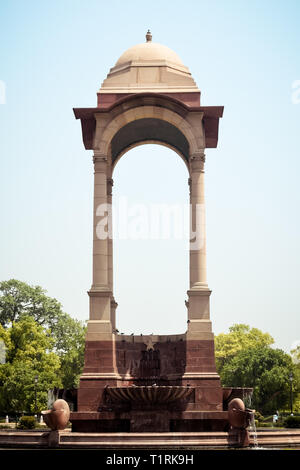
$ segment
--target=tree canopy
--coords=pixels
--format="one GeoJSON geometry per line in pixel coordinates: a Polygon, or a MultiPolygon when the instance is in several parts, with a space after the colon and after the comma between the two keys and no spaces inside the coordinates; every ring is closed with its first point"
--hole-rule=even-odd
{"type": "Polygon", "coordinates": [[[293,366],[291,357],[283,351],[279,349],[273,349],[267,346],[261,346],[257,348],[251,347],[238,351],[235,356],[226,362],[223,367],[221,373],[221,378],[223,386],[243,387],[253,387],[253,406],[262,413],[273,413],[278,409],[288,406],[290,394],[289,374],[293,370],[293,366]]]}
{"type": "Polygon", "coordinates": [[[269,333],[264,333],[260,330],[256,328],[252,328],[248,325],[244,324],[235,324],[229,328],[229,333],[222,333],[215,336],[215,351],[217,370],[220,373],[224,365],[240,351],[245,349],[254,348],[258,348],[274,344],[274,340],[269,333]]]}
{"type": "Polygon", "coordinates": [[[0,283],[0,338],[1,346],[0,369],[0,410],[33,411],[34,376],[38,377],[37,396],[38,408],[46,406],[47,390],[57,387],[72,388],[77,386],[84,361],[85,333],[86,329],[83,323],[73,318],[62,310],[62,306],[57,300],[46,295],[46,291],[39,286],[32,286],[14,279],[0,283]]]}
{"type": "Polygon", "coordinates": [[[52,331],[55,338],[55,349],[61,361],[61,373],[62,383],[64,388],[72,388],[78,386],[79,382],[79,376],[84,364],[85,336],[86,329],[81,322],[72,318],[66,314],[62,314],[52,331]]]}
{"type": "Polygon", "coordinates": [[[56,324],[62,313],[61,304],[54,298],[49,297],[46,295],[46,291],[39,286],[31,286],[21,281],[12,278],[11,280],[0,282],[0,324],[5,327],[7,327],[12,324],[12,322],[18,321],[25,316],[30,316],[39,324],[52,329],[56,324]]]}

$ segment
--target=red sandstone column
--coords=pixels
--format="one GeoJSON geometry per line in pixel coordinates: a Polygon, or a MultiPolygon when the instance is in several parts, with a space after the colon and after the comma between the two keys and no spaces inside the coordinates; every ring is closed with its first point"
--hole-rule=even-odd
{"type": "Polygon", "coordinates": [[[103,155],[97,155],[95,154],[93,159],[94,163],[94,201],[93,224],[93,279],[92,290],[108,290],[108,238],[105,234],[108,230],[107,223],[105,224],[106,219],[108,223],[107,211],[108,209],[107,182],[107,158],[103,155]]]}
{"type": "Polygon", "coordinates": [[[190,242],[190,288],[205,289],[207,290],[206,263],[206,236],[205,213],[204,175],[204,165],[205,159],[204,152],[200,152],[202,153],[191,155],[191,191],[190,198],[192,217],[191,235],[193,236],[190,242]]]}
{"type": "Polygon", "coordinates": [[[204,148],[190,156],[190,180],[191,228],[190,251],[190,288],[188,292],[188,330],[186,336],[186,365],[183,380],[195,388],[195,409],[211,411],[222,410],[222,393],[219,376],[216,372],[214,350],[214,337],[211,326],[209,306],[209,300],[211,292],[207,285],[206,268],[206,235],[204,181],[204,165],[205,161],[204,148]]]}
{"type": "Polygon", "coordinates": [[[85,347],[85,363],[83,373],[80,379],[80,387],[78,393],[78,411],[96,411],[103,398],[103,391],[106,385],[116,385],[117,374],[116,367],[114,324],[114,312],[112,313],[113,302],[112,287],[112,245],[110,219],[111,214],[110,167],[107,157],[99,152],[94,151],[94,198],[93,231],[93,280],[91,289],[88,293],[90,298],[90,317],[88,323],[85,347]]]}
{"type": "Polygon", "coordinates": [[[112,329],[113,329],[111,314],[112,285],[111,280],[112,274],[109,273],[109,258],[110,260],[109,245],[111,242],[111,208],[109,204],[107,177],[109,170],[106,156],[95,151],[94,156],[94,209],[93,232],[93,280],[91,290],[89,291],[90,301],[90,318],[88,324],[87,341],[97,341],[111,338],[112,329]]]}
{"type": "Polygon", "coordinates": [[[191,214],[191,229],[190,252],[190,288],[188,292],[189,299],[188,304],[188,334],[195,336],[199,339],[213,339],[211,328],[209,309],[209,297],[211,292],[208,287],[206,273],[206,234],[205,211],[204,176],[204,168],[205,158],[204,149],[200,149],[199,151],[190,156],[190,184],[191,190],[190,194],[191,214]]]}

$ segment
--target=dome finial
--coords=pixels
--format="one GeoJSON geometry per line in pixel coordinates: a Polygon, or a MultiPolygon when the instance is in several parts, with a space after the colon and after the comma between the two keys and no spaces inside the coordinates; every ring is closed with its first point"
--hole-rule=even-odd
{"type": "Polygon", "coordinates": [[[146,40],[147,42],[151,42],[152,40],[152,35],[150,31],[150,29],[148,29],[146,36],[146,40]]]}

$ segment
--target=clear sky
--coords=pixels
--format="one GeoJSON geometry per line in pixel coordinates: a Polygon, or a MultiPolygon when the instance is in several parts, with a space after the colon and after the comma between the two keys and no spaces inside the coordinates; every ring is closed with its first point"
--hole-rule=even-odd
{"type": "MultiPolygon", "coordinates": [[[[72,107],[96,107],[96,93],[109,70],[127,48],[144,41],[146,30],[151,28],[153,40],[172,48],[188,67],[201,91],[201,105],[225,105],[224,117],[221,121],[218,148],[207,150],[206,176],[208,279],[211,290],[211,315],[214,333],[226,332],[233,323],[246,323],[273,334],[277,346],[289,351],[293,343],[300,340],[300,291],[299,287],[300,241],[299,205],[300,57],[300,2],[296,0],[185,0],[117,1],[87,0],[0,0],[0,182],[1,220],[0,245],[0,280],[16,278],[32,284],[39,284],[62,303],[65,311],[82,320],[88,319],[88,290],[91,284],[93,170],[91,152],[84,150],[79,122],[74,119],[72,107]]],[[[187,243],[182,240],[115,241],[115,296],[118,303],[117,320],[120,331],[140,333],[183,333],[186,327],[186,310],[184,304],[188,282],[187,243]]],[[[136,202],[184,203],[188,201],[187,171],[178,155],[164,147],[147,145],[133,149],[122,157],[115,170],[114,195],[127,197],[136,202]]]]}

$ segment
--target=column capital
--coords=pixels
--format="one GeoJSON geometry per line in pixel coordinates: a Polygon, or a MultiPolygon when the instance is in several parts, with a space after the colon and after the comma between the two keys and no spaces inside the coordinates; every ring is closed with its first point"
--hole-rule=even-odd
{"type": "Polygon", "coordinates": [[[94,167],[95,172],[106,172],[107,164],[108,158],[107,160],[107,155],[101,153],[96,151],[94,151],[93,159],[94,167]]]}
{"type": "Polygon", "coordinates": [[[95,164],[95,161],[107,161],[107,155],[97,150],[94,150],[93,160],[95,164]]]}
{"type": "Polygon", "coordinates": [[[193,171],[200,172],[204,172],[205,155],[204,150],[205,149],[200,149],[192,154],[190,157],[190,161],[191,169],[192,173],[193,171]]]}

